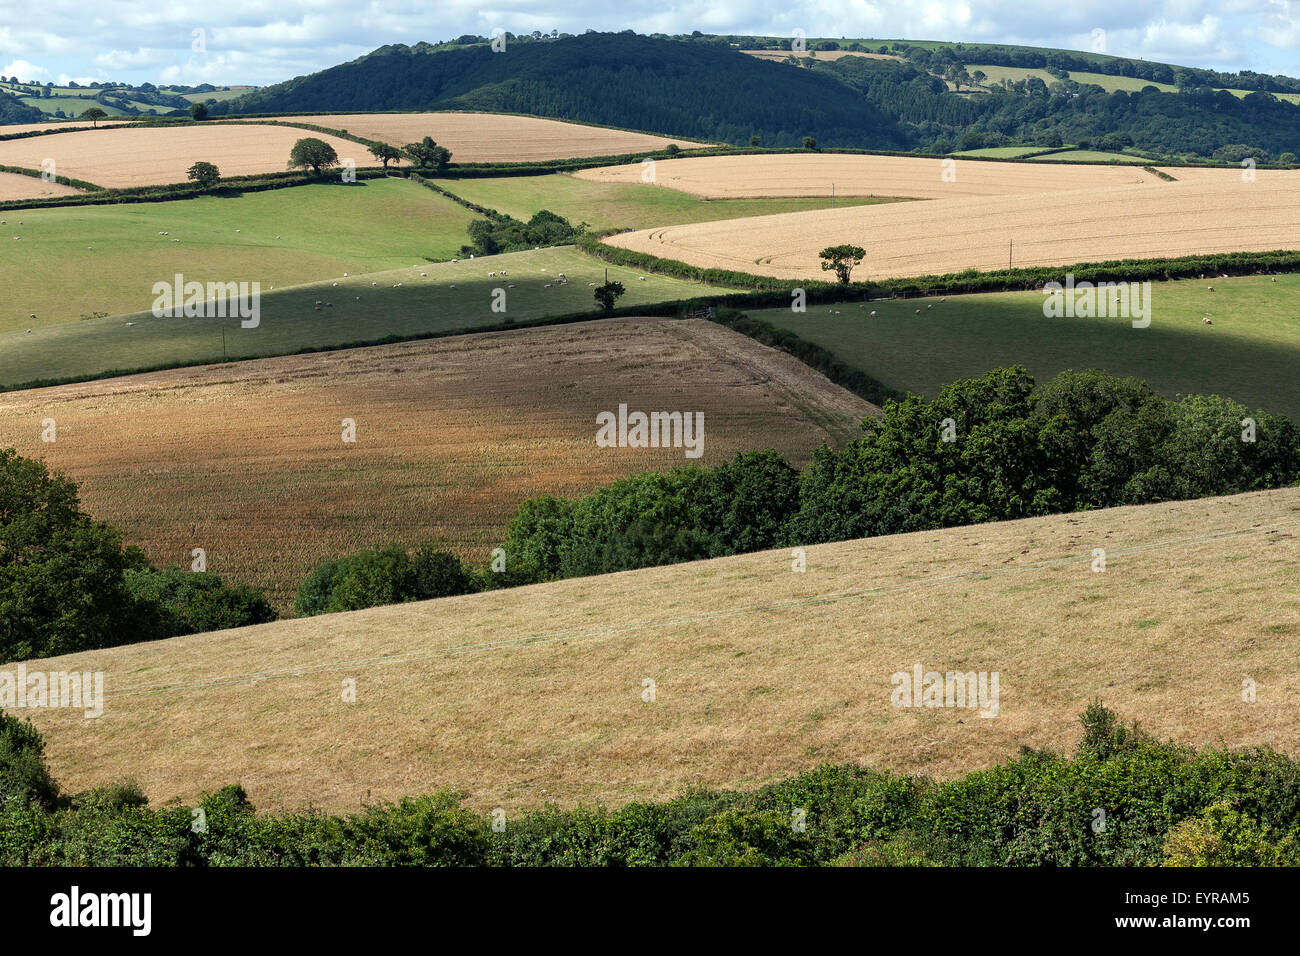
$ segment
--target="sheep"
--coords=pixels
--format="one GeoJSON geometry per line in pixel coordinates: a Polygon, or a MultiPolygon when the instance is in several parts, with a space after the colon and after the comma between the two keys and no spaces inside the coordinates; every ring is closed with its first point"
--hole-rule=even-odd
{"type": "Polygon", "coordinates": [[[877,315],[877,311],[873,310],[869,313],[871,317],[876,317],[877,315]]]}
{"type": "Polygon", "coordinates": [[[919,315],[921,311],[920,309],[916,309],[914,313],[919,315]]]}
{"type": "Polygon", "coordinates": [[[421,275],[421,277],[427,277],[427,273],[423,272],[419,275],[421,275]]]}
{"type": "Polygon", "coordinates": [[[314,305],[319,306],[322,304],[322,300],[315,300],[315,301],[314,305]]]}
{"type": "Polygon", "coordinates": [[[236,233],[240,233],[241,231],[240,229],[236,229],[235,231],[236,233]]]}
{"type": "Polygon", "coordinates": [[[349,273],[345,272],[344,274],[343,272],[343,277],[349,277],[349,273]]]}
{"type": "Polygon", "coordinates": [[[551,288],[551,284],[545,284],[544,287],[544,289],[549,289],[551,288]]]}
{"type": "Polygon", "coordinates": [[[1213,324],[1212,320],[1208,317],[1202,317],[1202,321],[1204,324],[1211,325],[1213,324]]]}
{"type": "Polygon", "coordinates": [[[26,334],[31,334],[32,330],[30,328],[26,330],[26,334]]]}
{"type": "Polygon", "coordinates": [[[33,319],[36,319],[37,317],[38,316],[34,313],[31,313],[29,317],[33,319]]]}
{"type": "Polygon", "coordinates": [[[279,234],[274,237],[277,241],[278,240],[281,238],[279,234]]]}
{"type": "Polygon", "coordinates": [[[496,277],[496,273],[494,272],[489,272],[487,277],[496,277]]]}
{"type": "Polygon", "coordinates": [[[927,304],[927,310],[932,309],[933,306],[931,304],[927,304]]]}
{"type": "Polygon", "coordinates": [[[338,285],[337,281],[332,283],[332,287],[337,287],[338,285]]]}
{"type": "Polygon", "coordinates": [[[638,279],[640,281],[646,281],[646,277],[642,276],[639,276],[638,279]]]}
{"type": "Polygon", "coordinates": [[[373,281],[372,282],[372,287],[377,286],[377,282],[373,281]]]}
{"type": "Polygon", "coordinates": [[[515,287],[515,285],[513,284],[508,284],[507,288],[510,289],[516,288],[515,287]]]}
{"type": "Polygon", "coordinates": [[[132,327],[137,323],[133,322],[129,322],[125,324],[128,327],[132,327]]]}
{"type": "Polygon", "coordinates": [[[456,286],[457,285],[454,284],[450,285],[450,289],[454,290],[455,288],[456,290],[456,286]]]}
{"type": "Polygon", "coordinates": [[[1214,287],[1212,286],[1208,286],[1208,291],[1212,292],[1214,291],[1214,287]]]}

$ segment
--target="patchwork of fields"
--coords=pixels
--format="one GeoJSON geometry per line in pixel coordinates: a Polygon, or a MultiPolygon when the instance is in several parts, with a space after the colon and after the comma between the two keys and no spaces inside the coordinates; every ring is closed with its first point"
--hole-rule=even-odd
{"type": "Polygon", "coordinates": [[[212,572],[263,588],[283,613],[290,610],[297,587],[317,562],[372,545],[433,541],[476,563],[486,563],[520,500],[537,494],[578,495],[630,473],[721,461],[740,451],[773,448],[799,464],[826,438],[837,444],[855,436],[872,407],[789,357],[704,320],[601,320],[587,323],[180,370],[0,395],[0,447],[11,446],[78,480],[89,513],[120,528],[158,564],[187,564],[191,547],[206,547],[212,572]],[[602,449],[594,444],[596,414],[622,403],[634,409],[701,411],[706,416],[704,455],[688,462],[680,449],[602,449]],[[342,418],[357,422],[356,444],[341,442],[342,418]],[[41,421],[57,421],[58,441],[41,442],[41,421]]]}
{"type": "Polygon", "coordinates": [[[0,172],[0,201],[31,199],[80,194],[82,190],[56,182],[49,182],[37,177],[14,173],[0,172]]]}
{"type": "Polygon", "coordinates": [[[791,573],[790,551],[776,551],[199,635],[50,659],[48,667],[106,673],[105,713],[94,721],[66,709],[35,714],[55,776],[77,790],[134,776],[155,804],[240,781],[258,808],[311,805],[336,811],[449,786],[467,791],[469,805],[482,810],[663,798],[695,785],[751,787],[825,763],[846,761],[945,778],[1016,755],[1022,746],[1068,749],[1077,741],[1076,716],[1096,697],[1158,736],[1191,744],[1296,746],[1300,591],[1300,489],[1092,512],[809,547],[806,574],[791,573]],[[891,706],[891,675],[914,668],[999,672],[999,717],[985,720],[962,708],[907,709],[891,706]],[[1107,573],[1091,572],[1093,547],[1108,550],[1107,573]],[[356,703],[341,702],[340,681],[356,680],[356,703]],[[1259,687],[1256,702],[1242,703],[1243,676],[1259,687]],[[655,702],[642,701],[645,679],[656,683],[655,702]]]}

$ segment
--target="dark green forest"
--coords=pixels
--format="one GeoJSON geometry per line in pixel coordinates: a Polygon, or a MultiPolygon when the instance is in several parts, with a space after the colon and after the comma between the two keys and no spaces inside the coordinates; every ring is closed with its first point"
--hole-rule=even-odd
{"type": "MultiPolygon", "coordinates": [[[[765,61],[743,54],[726,37],[649,37],[626,31],[554,37],[506,37],[505,52],[494,53],[486,38],[462,37],[453,44],[388,45],[356,60],[212,106],[212,115],[328,111],[405,110],[471,110],[522,113],[743,145],[792,148],[811,135],[821,147],[937,151],[1021,143],[1053,147],[1070,144],[1116,149],[1128,146],[1160,155],[1231,159],[1224,149],[1289,162],[1300,148],[1300,107],[1272,94],[1300,90],[1300,80],[1249,73],[1234,74],[1062,52],[958,44],[932,49],[898,43],[880,48],[904,57],[903,61],[846,57],[835,61],[806,59],[801,63],[765,61]],[[1039,79],[965,93],[950,92],[939,76],[959,75],[968,63],[990,63],[1046,69],[1059,79],[1050,85],[1039,79]],[[1068,78],[1069,68],[1131,76],[1178,85],[1177,93],[1155,89],[1113,93],[1068,78]],[[1243,97],[1212,88],[1219,85],[1260,90],[1243,97]]],[[[839,49],[837,41],[819,41],[813,48],[839,49]]]]}

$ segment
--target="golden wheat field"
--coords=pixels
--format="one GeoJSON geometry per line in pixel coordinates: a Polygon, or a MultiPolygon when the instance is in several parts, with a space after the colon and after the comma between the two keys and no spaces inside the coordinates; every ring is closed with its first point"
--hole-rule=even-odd
{"type": "MultiPolygon", "coordinates": [[[[1053,190],[1106,189],[1127,185],[1160,183],[1161,179],[1139,167],[999,162],[954,159],[948,160],[907,157],[823,153],[692,157],[655,161],[654,183],[707,199],[792,196],[830,196],[832,191],[841,196],[881,196],[934,199],[1037,194],[1053,190]]],[[[574,176],[599,182],[642,183],[643,167],[638,163],[576,171],[574,176]]]]}
{"type": "Polygon", "coordinates": [[[48,182],[36,177],[19,174],[0,172],[0,201],[42,198],[53,196],[70,195],[80,193],[80,189],[55,182],[48,182]]]}
{"type": "Polygon", "coordinates": [[[400,147],[428,136],[452,151],[454,162],[520,162],[613,155],[662,149],[671,142],[687,149],[707,145],[683,139],[526,116],[483,113],[436,112],[432,113],[399,113],[316,115],[275,117],[276,122],[301,122],[344,131],[367,139],[383,141],[400,147]]]}
{"type": "Polygon", "coordinates": [[[866,257],[854,276],[856,280],[949,273],[965,269],[994,270],[1008,266],[1061,265],[1126,258],[1176,257],[1200,253],[1265,251],[1298,247],[1300,227],[1300,171],[1242,184],[1241,180],[1167,183],[1001,197],[975,197],[771,215],[730,222],[707,222],[617,234],[604,240],[612,245],[696,265],[794,279],[826,278],[817,253],[826,246],[847,243],[865,247],[866,257]]]}
{"type": "MultiPolygon", "coordinates": [[[[0,141],[0,164],[41,170],[46,159],[53,159],[58,174],[109,188],[179,183],[186,182],[186,170],[197,161],[212,162],[226,177],[285,171],[292,146],[297,140],[309,134],[298,128],[263,125],[189,125],[185,126],[112,128],[0,141]]],[[[363,145],[324,134],[312,134],[332,144],[341,159],[352,159],[358,167],[378,165],[363,145]]]]}
{"type": "Polygon", "coordinates": [[[482,809],[664,798],[693,785],[752,787],[827,762],[847,761],[946,778],[1014,756],[1022,746],[1072,748],[1078,738],[1077,716],[1095,697],[1157,735],[1192,744],[1269,745],[1300,753],[1300,669],[1300,488],[1215,499],[1090,512],[809,547],[805,573],[795,573],[784,550],[198,635],[49,659],[44,668],[105,673],[103,716],[47,709],[31,715],[45,737],[51,770],[69,791],[135,777],[155,804],[240,781],[259,808],[313,805],[334,810],[450,787],[467,791],[470,805],[482,809]],[[960,708],[912,710],[891,706],[892,674],[923,670],[998,673],[997,716],[960,708]],[[1092,572],[1093,548],[1108,551],[1105,572],[1092,572]],[[356,680],[356,703],[343,703],[341,685],[356,680]],[[1257,685],[1257,700],[1242,702],[1246,678],[1257,685]],[[642,699],[648,679],[654,682],[654,702],[642,699]]]}
{"type": "Polygon", "coordinates": [[[0,447],[12,446],[78,481],[88,513],[121,529],[159,565],[188,565],[191,548],[205,548],[210,571],[264,589],[281,612],[288,612],[298,586],[315,563],[369,546],[431,540],[476,563],[486,563],[520,500],[539,494],[579,495],[627,474],[688,464],[682,449],[604,449],[594,446],[597,413],[627,403],[631,409],[704,412],[704,454],[694,462],[710,465],[744,450],[774,448],[800,464],[826,436],[836,443],[857,434],[862,417],[877,410],[796,360],[708,321],[612,320],[155,373],[0,395],[0,447]],[[41,421],[55,420],[57,441],[41,442],[41,421]],[[345,417],[356,423],[356,443],[341,441],[345,417]]]}
{"type": "MultiPolygon", "coordinates": [[[[96,128],[96,124],[92,124],[91,120],[74,120],[55,121],[23,124],[12,124],[0,126],[0,136],[8,136],[32,132],[52,130],[67,130],[92,129],[96,128]]],[[[138,121],[139,117],[108,117],[97,121],[97,126],[102,128],[105,124],[138,121]]]]}

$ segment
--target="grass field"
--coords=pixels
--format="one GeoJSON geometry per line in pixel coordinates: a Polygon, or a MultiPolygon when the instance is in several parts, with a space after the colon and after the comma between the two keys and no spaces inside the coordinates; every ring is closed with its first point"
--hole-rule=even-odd
{"type": "MultiPolygon", "coordinates": [[[[182,272],[202,281],[262,281],[263,291],[327,277],[384,270],[436,258],[452,258],[469,239],[465,228],[476,216],[462,206],[408,181],[388,179],[294,187],[227,198],[203,198],[168,202],[0,211],[7,256],[0,260],[0,334],[69,323],[96,312],[118,314],[148,309],[153,301],[152,285],[182,272]]],[[[13,175],[41,186],[41,180],[13,175]]]]}
{"type": "MultiPolygon", "coordinates": [[[[54,159],[59,174],[110,188],[186,182],[186,169],[199,160],[217,165],[224,177],[284,171],[294,142],[306,135],[301,129],[263,125],[241,125],[233,128],[216,125],[182,125],[163,127],[112,128],[111,124],[97,130],[66,133],[0,142],[0,165],[40,169],[46,159],[54,159]]],[[[366,148],[354,142],[325,134],[316,135],[334,147],[340,159],[351,159],[358,168],[378,165],[366,148]]]]}
{"type": "MultiPolygon", "coordinates": [[[[818,252],[828,245],[847,242],[864,246],[868,255],[854,278],[877,278],[950,273],[966,269],[993,270],[1012,265],[1068,265],[1128,258],[1176,257],[1201,253],[1261,251],[1295,248],[1300,230],[1300,172],[1280,172],[1252,183],[1237,181],[1162,182],[1147,172],[1116,167],[1117,176],[1148,175],[1154,184],[1006,196],[968,197],[759,217],[739,222],[711,222],[624,233],[606,238],[608,244],[702,267],[730,269],[788,279],[822,278],[818,252]]],[[[997,164],[1001,167],[1053,169],[1063,173],[1100,167],[1060,167],[1049,164],[997,164]]]]}
{"type": "Polygon", "coordinates": [[[1001,85],[1002,80],[1006,79],[1014,83],[1032,78],[1038,78],[1048,85],[1059,82],[1057,78],[1041,69],[1012,67],[987,64],[966,64],[967,71],[973,74],[977,70],[983,71],[987,78],[983,86],[1001,85]]]}
{"type": "Polygon", "coordinates": [[[752,313],[820,345],[889,386],[933,397],[947,383],[1011,364],[1023,364],[1042,381],[1064,369],[1102,368],[1116,374],[1143,377],[1165,395],[1200,392],[1221,394],[1258,408],[1300,418],[1300,384],[1293,371],[1300,363],[1300,275],[1282,275],[1274,281],[1268,276],[1152,283],[1150,327],[1138,330],[1123,318],[1045,318],[1041,292],[1021,292],[845,304],[835,316],[827,306],[812,307],[802,316],[783,310],[762,310],[752,313]],[[1212,327],[1200,320],[1209,315],[1212,327]]]}
{"type": "MultiPolygon", "coordinates": [[[[704,198],[807,196],[830,197],[833,184],[838,196],[871,196],[925,199],[1018,195],[1088,188],[1108,188],[1161,181],[1147,172],[1103,166],[1044,167],[1039,165],[869,155],[865,154],[767,154],[684,158],[656,162],[656,184],[704,198]]],[[[594,182],[640,184],[643,169],[639,163],[580,170],[573,176],[594,182]]]]}
{"type": "Polygon", "coordinates": [[[1034,157],[1029,160],[1034,162],[1081,163],[1109,163],[1114,164],[1147,165],[1152,161],[1143,157],[1119,153],[1087,149],[1070,149],[1034,157]]]}
{"type": "Polygon", "coordinates": [[[298,586],[316,562],[373,545],[432,541],[484,565],[521,499],[538,494],[580,495],[626,474],[688,464],[681,449],[600,449],[594,443],[596,414],[626,403],[633,409],[702,411],[707,431],[701,465],[714,464],[740,451],[773,447],[800,465],[825,437],[838,444],[858,433],[860,420],[875,409],[794,359],[705,320],[609,320],[166,372],[0,395],[0,447],[14,446],[78,480],[88,512],[122,529],[159,564],[185,564],[191,547],[206,547],[212,571],[265,589],[282,612],[289,612],[298,586]],[[42,444],[38,426],[48,416],[58,422],[58,442],[42,444]],[[358,423],[355,446],[340,441],[345,416],[358,423]]]}
{"type": "Polygon", "coordinates": [[[277,122],[299,122],[345,131],[355,136],[387,142],[400,147],[428,136],[452,151],[454,162],[527,162],[590,156],[608,156],[661,150],[672,142],[686,149],[707,145],[683,139],[534,117],[486,113],[430,112],[426,113],[329,114],[274,117],[277,122]]]}
{"type": "Polygon", "coordinates": [[[1076,716],[1096,697],[1157,736],[1189,743],[1298,749],[1300,563],[1296,549],[1300,488],[1226,498],[1100,511],[808,547],[806,573],[794,573],[786,550],[200,635],[52,659],[46,668],[105,672],[106,708],[98,720],[55,708],[33,711],[53,773],[71,791],[134,777],[155,804],[239,781],[257,808],[312,805],[333,811],[449,786],[467,791],[469,805],[480,809],[657,799],[694,785],[751,787],[825,763],[846,761],[945,778],[1016,755],[1022,747],[1071,749],[1079,736],[1076,716]],[[890,706],[893,673],[923,669],[999,672],[998,716],[985,720],[966,708],[902,709],[890,706]],[[1108,549],[1105,574],[1090,571],[1095,546],[1108,549]],[[356,703],[341,702],[341,681],[356,680],[356,703]],[[1243,678],[1256,682],[1258,700],[1242,703],[1243,678]],[[654,703],[642,702],[645,679],[656,682],[654,703]]]}
{"type": "MultiPolygon", "coordinates": [[[[560,214],[575,224],[586,221],[594,232],[617,228],[637,228],[723,219],[734,219],[778,213],[830,208],[830,197],[773,197],[754,199],[707,200],[673,189],[663,189],[650,184],[597,181],[562,173],[542,176],[439,180],[437,184],[462,198],[526,221],[541,208],[560,214]]],[[[890,200],[879,198],[847,196],[836,200],[836,206],[854,206],[890,200]]]]}
{"type": "Polygon", "coordinates": [[[1011,159],[1017,158],[1027,154],[1040,151],[1043,147],[1037,146],[1006,146],[1002,147],[990,147],[962,151],[951,154],[957,157],[971,157],[976,158],[981,157],[1011,159]]]}
{"type": "MultiPolygon", "coordinates": [[[[253,358],[380,339],[386,336],[468,331],[501,324],[596,310],[591,286],[604,280],[606,265],[567,246],[455,262],[431,263],[380,272],[357,274],[288,287],[262,285],[261,326],[244,330],[238,318],[155,318],[147,312],[92,318],[26,331],[0,332],[0,384],[13,385],[40,379],[88,376],[111,370],[136,370],[171,363],[196,364],[230,358],[253,358]],[[505,288],[505,312],[493,312],[494,290],[505,288]],[[487,273],[508,270],[508,278],[490,278],[487,273]],[[568,285],[556,285],[557,274],[566,273],[568,285]]],[[[619,306],[634,306],[688,298],[719,288],[647,273],[609,265],[608,276],[628,289],[619,306]]],[[[198,258],[193,271],[194,278],[211,279],[198,258]]],[[[375,217],[370,224],[380,230],[386,222],[375,217]]],[[[168,280],[169,272],[150,280],[168,280]]],[[[150,285],[143,288],[151,303],[150,285]]]]}

